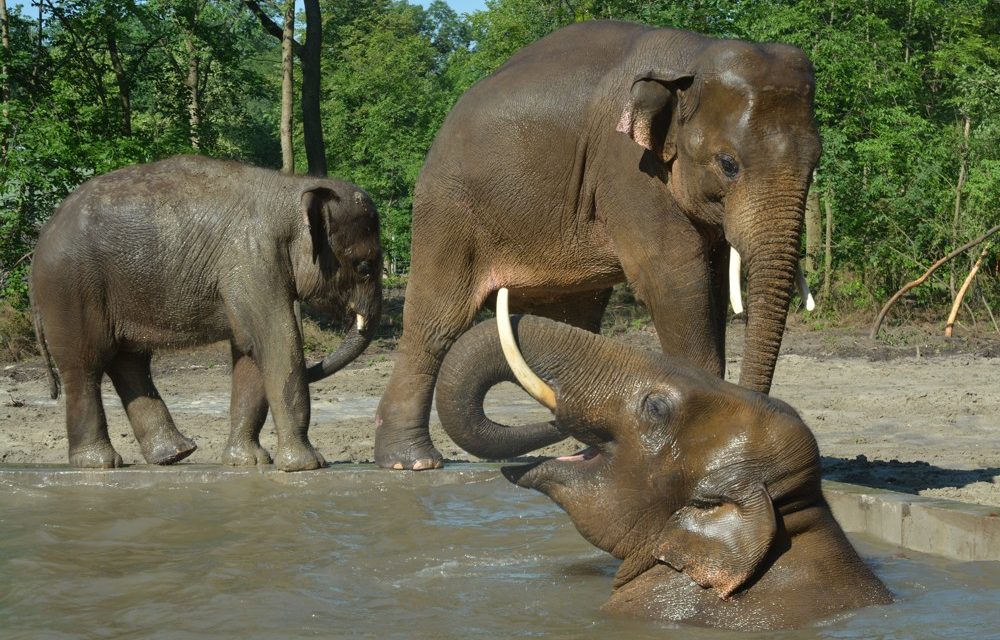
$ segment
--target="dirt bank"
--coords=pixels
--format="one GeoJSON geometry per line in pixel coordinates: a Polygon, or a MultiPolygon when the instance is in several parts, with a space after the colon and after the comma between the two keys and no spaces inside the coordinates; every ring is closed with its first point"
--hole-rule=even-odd
{"type": "MultiPolygon", "coordinates": [[[[796,407],[816,434],[824,459],[825,477],[848,482],[1000,506],[1000,337],[984,332],[947,341],[926,327],[889,329],[880,343],[869,342],[863,330],[816,330],[793,321],[784,342],[772,393],[796,407]]],[[[348,369],[313,387],[312,441],[330,462],[362,462],[372,460],[374,411],[392,368],[394,339],[381,341],[348,369]]],[[[228,429],[229,364],[227,347],[218,345],[203,349],[158,355],[154,361],[154,377],[179,426],[200,448],[187,460],[200,463],[218,462],[228,429]]],[[[67,455],[62,398],[51,401],[40,359],[0,367],[0,463],[64,463],[67,455]]],[[[121,405],[106,380],[104,394],[113,443],[129,464],[142,462],[121,405]]],[[[491,394],[492,411],[500,418],[547,415],[512,385],[491,394]]],[[[728,378],[736,378],[742,346],[742,325],[730,326],[728,378]]],[[[432,437],[448,460],[470,459],[447,439],[434,419],[432,437]]],[[[632,330],[614,337],[639,346],[656,349],[656,337],[649,330],[632,330]]],[[[273,451],[275,437],[269,424],[261,441],[273,451]]],[[[564,442],[544,453],[569,452],[575,446],[564,442]]]]}

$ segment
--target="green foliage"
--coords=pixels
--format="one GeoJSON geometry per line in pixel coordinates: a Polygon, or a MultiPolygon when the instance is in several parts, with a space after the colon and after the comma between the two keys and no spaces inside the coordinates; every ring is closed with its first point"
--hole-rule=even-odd
{"type": "Polygon", "coordinates": [[[3,104],[0,126],[0,301],[23,309],[27,301],[28,255],[41,226],[64,196],[88,178],[126,165],[191,151],[273,164],[278,156],[271,106],[278,82],[271,71],[278,59],[277,48],[236,0],[153,0],[145,3],[128,0],[75,0],[47,5],[40,43],[36,22],[15,8],[11,13],[11,50],[3,53],[10,70],[5,80],[10,99],[3,104]],[[184,37],[190,31],[199,59],[200,126],[192,132],[185,81],[190,53],[184,37]],[[197,133],[199,149],[192,147],[192,133],[197,133]]]}
{"type": "MultiPolygon", "coordinates": [[[[355,181],[371,193],[382,213],[386,254],[393,274],[405,272],[409,257],[411,192],[434,135],[452,105],[468,87],[500,66],[515,51],[565,24],[586,19],[620,19],[700,31],[715,36],[786,42],[803,48],[812,58],[817,74],[816,112],[825,147],[813,186],[834,214],[832,294],[851,306],[875,305],[946,252],[1000,221],[1000,12],[993,0],[735,0],[488,0],[486,10],[461,17],[440,0],[421,8],[401,0],[323,0],[323,121],[330,173],[355,181]],[[954,206],[961,173],[963,178],[957,223],[954,206]]],[[[10,93],[0,120],[0,296],[17,307],[24,307],[26,260],[40,226],[63,196],[88,177],[127,164],[192,150],[195,139],[200,153],[239,158],[270,167],[279,165],[280,47],[239,0],[68,0],[47,6],[40,45],[35,18],[11,8],[11,51],[0,52],[9,73],[2,79],[10,93]],[[189,118],[190,90],[186,81],[191,55],[199,61],[200,122],[194,128],[189,118]]],[[[946,274],[913,292],[917,303],[937,303],[949,293],[946,274]]],[[[999,268],[995,250],[982,269],[978,287],[995,297],[999,268]]],[[[957,278],[975,256],[956,261],[957,278]]],[[[277,17],[277,3],[261,3],[277,17]]],[[[295,145],[301,156],[301,128],[295,145]]]]}
{"type": "Polygon", "coordinates": [[[408,266],[410,239],[412,189],[434,135],[451,104],[453,93],[441,72],[455,46],[464,46],[456,15],[439,3],[431,6],[432,11],[401,3],[387,3],[382,11],[340,25],[326,54],[324,125],[331,173],[356,182],[369,192],[380,208],[383,231],[383,245],[391,272],[399,272],[408,266]]]}

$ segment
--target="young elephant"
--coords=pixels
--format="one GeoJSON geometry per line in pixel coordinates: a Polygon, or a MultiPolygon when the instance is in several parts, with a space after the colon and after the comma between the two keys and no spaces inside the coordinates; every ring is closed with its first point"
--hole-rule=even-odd
{"type": "Polygon", "coordinates": [[[42,230],[34,254],[30,284],[36,334],[48,365],[53,399],[60,393],[53,360],[65,384],[69,458],[73,467],[120,467],[123,461],[110,442],[100,394],[101,377],[107,372],[123,403],[146,462],[169,465],[193,452],[196,445],[177,430],[149,374],[152,350],[230,340],[233,362],[230,435],[223,462],[239,466],[272,462],[258,440],[269,409],[273,412],[278,439],[274,464],[287,471],[319,468],[325,461],[307,439],[310,409],[307,383],[328,376],[357,357],[373,339],[381,313],[381,253],[377,210],[366,193],[349,182],[297,176],[195,156],[187,156],[121,169],[89,181],[70,194],[42,230]],[[293,303],[303,299],[324,310],[347,307],[357,314],[357,322],[340,347],[322,362],[306,368],[293,303]]]}
{"type": "Polygon", "coordinates": [[[516,320],[519,345],[541,379],[521,383],[555,412],[555,422],[529,428],[528,443],[523,442],[520,428],[495,425],[482,415],[482,401],[488,388],[513,375],[504,362],[494,322],[483,323],[464,335],[447,355],[437,387],[437,410],[447,433],[469,452],[500,457],[522,452],[545,429],[571,436],[588,446],[580,454],[503,468],[504,475],[519,486],[543,491],[566,511],[581,534],[594,545],[622,559],[606,612],[744,630],[795,627],[852,608],[891,602],[889,591],[860,559],[833,518],[821,491],[818,449],[814,437],[793,409],[780,401],[721,380],[676,358],[635,349],[550,320],[524,315],[516,320]]]}

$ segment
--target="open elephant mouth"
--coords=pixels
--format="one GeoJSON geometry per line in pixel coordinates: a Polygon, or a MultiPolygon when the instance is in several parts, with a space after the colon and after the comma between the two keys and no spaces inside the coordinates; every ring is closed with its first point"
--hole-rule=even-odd
{"type": "MultiPolygon", "coordinates": [[[[547,487],[553,484],[565,485],[571,482],[589,479],[596,475],[609,463],[614,444],[610,431],[600,428],[596,429],[579,424],[568,411],[562,420],[558,419],[551,424],[563,437],[571,436],[585,448],[572,455],[544,458],[538,461],[523,465],[504,466],[500,470],[509,481],[521,487],[532,488],[545,492],[547,487]]],[[[500,345],[505,359],[516,380],[527,393],[558,416],[559,412],[556,390],[534,372],[525,360],[515,339],[508,306],[508,289],[502,288],[497,291],[496,306],[497,317],[496,322],[500,345]]]]}
{"type": "Polygon", "coordinates": [[[502,466],[500,471],[509,481],[523,488],[543,490],[546,484],[553,481],[560,484],[591,477],[610,462],[611,455],[604,444],[590,444],[576,454],[556,457],[547,457],[527,464],[502,466]]]}

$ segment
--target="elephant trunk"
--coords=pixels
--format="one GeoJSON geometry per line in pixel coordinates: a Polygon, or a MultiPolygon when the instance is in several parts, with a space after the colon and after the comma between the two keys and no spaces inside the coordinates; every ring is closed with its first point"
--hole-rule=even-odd
{"type": "MultiPolygon", "coordinates": [[[[515,426],[504,425],[491,420],[484,412],[485,397],[492,387],[503,381],[516,382],[515,374],[507,363],[498,334],[496,321],[491,320],[478,325],[464,335],[450,350],[440,370],[437,386],[436,408],[444,430],[457,445],[469,453],[484,459],[500,460],[512,458],[560,441],[567,437],[554,421],[515,426]]],[[[537,331],[531,332],[534,337],[526,339],[525,326],[524,318],[515,318],[514,322],[522,349],[535,353],[525,342],[537,344],[545,341],[537,331]]]]}
{"type": "Polygon", "coordinates": [[[380,283],[371,281],[369,286],[357,288],[348,303],[348,308],[356,313],[354,325],[337,349],[321,361],[308,366],[306,375],[309,383],[321,380],[335,373],[356,359],[367,347],[375,337],[380,323],[382,300],[382,296],[380,283]]]}
{"type": "Polygon", "coordinates": [[[743,360],[740,375],[740,386],[764,393],[769,392],[786,322],[799,255],[799,245],[805,197],[794,194],[783,198],[771,199],[771,206],[777,205],[781,214],[765,216],[769,224],[752,230],[743,246],[752,247],[747,267],[747,319],[743,360]]]}

